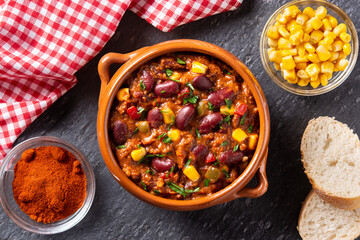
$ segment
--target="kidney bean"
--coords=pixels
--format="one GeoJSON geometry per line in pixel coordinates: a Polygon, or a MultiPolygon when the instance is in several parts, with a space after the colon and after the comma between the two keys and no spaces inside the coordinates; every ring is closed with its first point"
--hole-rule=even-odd
{"type": "Polygon", "coordinates": [[[133,97],[137,99],[142,99],[140,98],[144,97],[144,93],[139,91],[134,91],[133,93],[133,97]]]}
{"type": "Polygon", "coordinates": [[[223,163],[228,164],[228,165],[237,163],[242,161],[243,157],[244,157],[244,153],[239,151],[233,152],[233,150],[227,150],[229,151],[222,152],[219,157],[219,160],[223,163]]]}
{"type": "Polygon", "coordinates": [[[155,171],[159,172],[163,172],[170,171],[172,166],[173,166],[173,161],[171,159],[165,158],[160,158],[156,157],[158,158],[153,158],[151,162],[151,166],[155,171]]]}
{"type": "Polygon", "coordinates": [[[163,116],[160,110],[161,109],[155,108],[148,112],[147,119],[148,124],[149,122],[150,127],[154,128],[158,128],[163,122],[163,116]]]}
{"type": "Polygon", "coordinates": [[[206,146],[202,145],[199,145],[197,146],[191,151],[194,155],[195,159],[198,160],[204,158],[208,153],[208,148],[206,146]]]}
{"type": "Polygon", "coordinates": [[[176,125],[178,129],[183,130],[187,128],[190,122],[195,115],[195,108],[192,104],[188,104],[186,105],[180,109],[176,116],[176,125]]]}
{"type": "Polygon", "coordinates": [[[218,112],[214,113],[212,113],[206,116],[200,121],[199,126],[199,132],[202,133],[209,133],[216,125],[220,123],[223,119],[222,115],[218,112]]]}
{"type": "Polygon", "coordinates": [[[234,91],[229,88],[224,88],[209,94],[208,99],[209,102],[216,107],[221,107],[219,106],[225,105],[225,99],[233,100],[234,98],[234,91]]]}
{"type": "Polygon", "coordinates": [[[208,90],[213,87],[213,84],[209,78],[208,79],[205,75],[202,75],[195,77],[193,81],[193,85],[196,89],[201,90],[208,90]]]}
{"type": "Polygon", "coordinates": [[[144,70],[142,74],[141,78],[145,86],[145,90],[150,91],[151,91],[154,85],[154,79],[150,73],[151,72],[149,72],[145,70],[144,70]]]}
{"type": "Polygon", "coordinates": [[[176,82],[169,80],[166,81],[161,83],[157,83],[154,90],[156,95],[160,96],[161,97],[170,97],[176,95],[179,89],[179,84],[176,82]]]}
{"type": "Polygon", "coordinates": [[[121,145],[125,143],[127,139],[128,131],[128,126],[122,121],[120,120],[118,120],[114,123],[113,128],[113,132],[112,130],[113,136],[113,140],[116,145],[121,145]]]}

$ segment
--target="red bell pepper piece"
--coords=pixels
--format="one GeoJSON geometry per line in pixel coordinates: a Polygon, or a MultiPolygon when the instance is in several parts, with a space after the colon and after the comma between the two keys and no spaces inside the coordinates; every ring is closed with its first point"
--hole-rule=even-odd
{"type": "Polygon", "coordinates": [[[247,104],[243,103],[238,103],[235,108],[235,113],[239,115],[244,115],[247,110],[247,104]]]}
{"type": "Polygon", "coordinates": [[[141,114],[139,114],[137,108],[134,106],[131,107],[127,109],[127,113],[130,117],[132,119],[139,119],[141,116],[141,114]]]}
{"type": "Polygon", "coordinates": [[[213,153],[211,152],[206,156],[205,161],[205,163],[210,163],[216,161],[216,159],[213,153]]]}
{"type": "Polygon", "coordinates": [[[186,98],[190,95],[190,91],[188,87],[186,87],[182,89],[178,94],[178,98],[182,100],[182,99],[186,98]]]}

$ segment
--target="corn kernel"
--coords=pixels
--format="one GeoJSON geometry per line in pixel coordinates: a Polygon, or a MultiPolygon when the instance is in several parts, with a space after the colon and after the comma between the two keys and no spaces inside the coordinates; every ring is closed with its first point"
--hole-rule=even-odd
{"type": "Polygon", "coordinates": [[[333,49],[332,50],[336,52],[341,51],[343,48],[343,42],[339,40],[336,41],[331,45],[333,49]]]}
{"type": "Polygon", "coordinates": [[[321,73],[327,73],[331,74],[333,73],[334,65],[332,62],[322,62],[321,65],[321,73]]]}
{"type": "Polygon", "coordinates": [[[351,37],[348,33],[344,32],[340,34],[340,39],[346,43],[349,43],[351,41],[351,37]]]}
{"type": "Polygon", "coordinates": [[[310,77],[306,72],[305,70],[298,70],[297,72],[297,76],[300,78],[310,78],[310,77]]]}
{"type": "Polygon", "coordinates": [[[297,55],[297,49],[295,48],[287,50],[282,50],[282,57],[288,56],[292,55],[293,56],[297,55]]]}
{"type": "Polygon", "coordinates": [[[280,38],[278,41],[278,48],[283,49],[291,49],[292,47],[292,46],[289,40],[288,40],[284,38],[280,38]]]}
{"type": "Polygon", "coordinates": [[[139,131],[143,133],[149,133],[150,131],[150,127],[148,122],[146,121],[137,121],[135,124],[139,131]]]}
{"type": "Polygon", "coordinates": [[[343,51],[340,51],[339,54],[339,56],[337,60],[346,59],[347,55],[344,54],[343,51]]]}
{"type": "Polygon", "coordinates": [[[316,81],[321,81],[319,79],[319,75],[315,75],[315,76],[310,77],[310,80],[311,82],[316,81]]]}
{"type": "Polygon", "coordinates": [[[282,24],[286,24],[288,20],[286,16],[285,15],[280,13],[276,18],[277,22],[281,23],[282,24]]]}
{"type": "Polygon", "coordinates": [[[315,53],[316,49],[314,48],[312,44],[308,43],[305,43],[304,46],[306,50],[310,53],[315,53]]]}
{"type": "Polygon", "coordinates": [[[247,136],[246,132],[241,129],[242,128],[239,128],[235,129],[232,133],[232,138],[238,142],[240,143],[244,141],[247,137],[247,136]]]}
{"type": "Polygon", "coordinates": [[[339,71],[344,71],[348,65],[349,61],[346,59],[342,59],[336,62],[338,63],[335,64],[335,68],[339,71]]]}
{"type": "Polygon", "coordinates": [[[274,63],[274,67],[277,71],[281,70],[280,64],[278,63],[274,63]]]}
{"type": "Polygon", "coordinates": [[[298,13],[302,13],[301,12],[297,6],[295,5],[291,5],[293,6],[290,6],[284,9],[284,15],[288,17],[295,18],[298,13]]]}
{"type": "Polygon", "coordinates": [[[325,36],[323,40],[320,41],[323,41],[324,45],[329,46],[331,46],[334,41],[334,39],[333,38],[329,36],[325,36]]]}
{"type": "Polygon", "coordinates": [[[270,61],[277,63],[279,63],[279,65],[282,61],[282,55],[281,51],[272,51],[269,53],[269,57],[270,61]]]}
{"type": "Polygon", "coordinates": [[[193,165],[190,165],[186,167],[183,171],[184,175],[186,175],[191,181],[195,181],[194,182],[199,180],[200,176],[200,175],[196,169],[193,165]]]}
{"type": "MultiPolygon", "coordinates": [[[[294,59],[295,63],[305,63],[309,61],[307,57],[308,56],[303,55],[305,56],[295,56],[294,59]]],[[[296,65],[295,67],[297,68],[296,65]]]]}
{"type": "Polygon", "coordinates": [[[338,25],[334,28],[333,32],[337,35],[335,36],[340,36],[340,34],[344,32],[346,33],[347,29],[346,25],[343,23],[342,23],[338,25]]]}
{"type": "Polygon", "coordinates": [[[332,62],[338,59],[339,55],[340,55],[339,52],[331,52],[331,57],[329,59],[330,62],[332,62]]]}
{"type": "Polygon", "coordinates": [[[319,63],[319,59],[317,54],[315,53],[309,53],[307,56],[308,60],[309,60],[314,63],[319,63]]]}
{"type": "Polygon", "coordinates": [[[161,112],[163,116],[164,122],[165,124],[169,124],[174,122],[175,120],[175,115],[173,111],[168,107],[163,107],[162,109],[161,107],[161,112]]]}
{"type": "Polygon", "coordinates": [[[284,27],[280,27],[279,26],[278,31],[282,37],[287,38],[291,35],[290,34],[288,30],[284,27]]]}
{"type": "Polygon", "coordinates": [[[206,73],[206,72],[208,68],[207,66],[197,61],[193,61],[192,64],[192,69],[191,71],[195,73],[202,73],[202,74],[206,73]]]}
{"type": "Polygon", "coordinates": [[[331,57],[331,53],[327,50],[325,46],[321,45],[319,45],[316,50],[316,52],[320,61],[326,61],[331,57]]]}
{"type": "Polygon", "coordinates": [[[294,34],[296,32],[300,30],[303,32],[303,27],[302,26],[297,24],[293,24],[290,28],[290,34],[294,34]]]}
{"type": "Polygon", "coordinates": [[[135,161],[139,161],[146,155],[146,151],[144,147],[141,147],[137,149],[132,151],[131,154],[132,159],[135,161]]]}
{"type": "Polygon", "coordinates": [[[325,31],[324,34],[324,36],[327,36],[335,40],[337,36],[336,35],[336,34],[331,31],[325,31]]]}
{"type": "Polygon", "coordinates": [[[299,14],[296,19],[296,23],[300,25],[304,25],[309,18],[307,15],[303,14],[299,14]]]}
{"type": "Polygon", "coordinates": [[[325,7],[321,6],[319,7],[318,7],[315,13],[315,16],[319,18],[320,19],[324,19],[326,17],[327,13],[327,11],[325,7]]]}
{"type": "Polygon", "coordinates": [[[303,45],[299,45],[298,47],[297,45],[297,54],[300,56],[305,56],[306,54],[306,50],[304,46],[303,45]]]}
{"type": "Polygon", "coordinates": [[[307,21],[304,26],[303,28],[304,32],[309,34],[309,33],[313,31],[313,28],[311,24],[311,21],[307,21]]]}
{"type": "Polygon", "coordinates": [[[332,27],[335,28],[338,24],[338,22],[336,18],[330,15],[327,15],[327,17],[332,27]]]}
{"type": "Polygon", "coordinates": [[[293,45],[299,45],[300,44],[302,39],[301,38],[297,38],[295,35],[291,35],[289,39],[290,43],[293,45]]]}
{"type": "Polygon", "coordinates": [[[296,83],[300,86],[307,86],[309,84],[310,80],[308,78],[306,79],[298,79],[300,80],[296,83]]]}
{"type": "Polygon", "coordinates": [[[322,41],[323,36],[323,32],[322,32],[318,30],[315,30],[311,32],[310,37],[310,42],[313,44],[318,43],[321,39],[322,41]]]}
{"type": "Polygon", "coordinates": [[[350,55],[351,51],[351,47],[350,43],[347,43],[343,45],[343,53],[346,55],[350,55]]]}
{"type": "Polygon", "coordinates": [[[255,150],[257,145],[258,139],[258,134],[254,133],[252,133],[251,135],[250,133],[248,146],[249,150],[255,150]]]}
{"type": "Polygon", "coordinates": [[[180,138],[180,130],[176,129],[171,129],[167,134],[170,139],[174,142],[177,142],[180,138]]]}
{"type": "Polygon", "coordinates": [[[291,83],[296,83],[297,81],[296,74],[294,69],[290,69],[292,70],[283,70],[282,72],[284,79],[291,83]]]}
{"type": "Polygon", "coordinates": [[[328,80],[332,77],[332,74],[325,73],[327,74],[321,74],[320,77],[320,82],[322,86],[326,86],[328,84],[328,80]]]}
{"type": "Polygon", "coordinates": [[[319,18],[315,17],[314,17],[309,20],[313,29],[317,30],[321,28],[323,24],[323,23],[319,18]]]}
{"type": "Polygon", "coordinates": [[[310,19],[311,18],[315,16],[315,11],[314,9],[310,7],[306,7],[303,11],[303,14],[307,15],[310,19]]]}
{"type": "Polygon", "coordinates": [[[174,71],[170,77],[170,79],[175,80],[179,80],[181,76],[181,74],[179,72],[175,71],[174,71]]]}
{"type": "Polygon", "coordinates": [[[267,35],[268,37],[274,39],[278,39],[280,36],[278,31],[278,27],[276,26],[273,26],[269,27],[269,29],[267,35]]]}
{"type": "Polygon", "coordinates": [[[282,60],[282,69],[285,70],[290,70],[295,68],[295,62],[292,56],[285,56],[287,57],[283,57],[282,60]]]}
{"type": "Polygon", "coordinates": [[[316,80],[318,81],[310,81],[310,85],[314,88],[317,88],[320,84],[320,80],[316,80]]]}
{"type": "Polygon", "coordinates": [[[304,33],[303,37],[302,42],[309,42],[310,40],[310,35],[308,33],[304,33]]]}
{"type": "Polygon", "coordinates": [[[324,32],[325,31],[328,30],[326,31],[331,31],[333,29],[332,26],[327,18],[323,18],[325,19],[322,19],[324,32]]]}
{"type": "Polygon", "coordinates": [[[119,90],[116,95],[116,98],[120,101],[128,100],[130,97],[129,88],[123,88],[119,90]]]}
{"type": "Polygon", "coordinates": [[[291,28],[296,24],[296,20],[294,19],[289,20],[286,24],[286,28],[289,32],[291,28]]]}
{"type": "Polygon", "coordinates": [[[296,64],[296,69],[303,70],[305,70],[308,64],[305,62],[299,62],[297,63],[296,64]]]}
{"type": "Polygon", "coordinates": [[[220,113],[223,115],[234,115],[234,112],[235,106],[236,105],[232,104],[230,109],[226,106],[228,105],[224,105],[220,107],[220,113]]]}
{"type": "Polygon", "coordinates": [[[271,38],[268,38],[268,44],[271,48],[272,47],[276,48],[278,45],[278,41],[271,38]]]}
{"type": "Polygon", "coordinates": [[[320,72],[320,68],[319,64],[313,63],[311,64],[309,64],[306,68],[305,70],[307,74],[311,77],[319,74],[320,72]]]}
{"type": "Polygon", "coordinates": [[[297,30],[295,32],[291,32],[292,36],[294,36],[301,41],[303,37],[304,33],[305,32],[301,29],[297,30]]]}

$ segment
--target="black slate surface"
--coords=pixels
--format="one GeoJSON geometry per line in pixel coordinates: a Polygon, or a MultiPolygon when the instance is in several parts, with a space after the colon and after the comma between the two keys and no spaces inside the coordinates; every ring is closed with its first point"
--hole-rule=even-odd
{"type": "MultiPolygon", "coordinates": [[[[125,14],[115,34],[102,51],[76,74],[79,81],[77,85],[56,102],[31,125],[19,138],[16,143],[35,136],[46,135],[56,136],[73,143],[81,149],[90,161],[96,176],[97,190],[93,205],[86,217],[75,227],[63,233],[51,236],[42,236],[25,231],[10,220],[1,208],[0,212],[0,239],[274,239],[279,240],[300,238],[296,229],[298,215],[303,201],[311,188],[301,165],[299,147],[301,137],[309,119],[319,116],[335,116],[337,120],[347,123],[355,132],[360,133],[360,92],[360,70],[356,68],[345,83],[332,92],[317,97],[303,97],[294,95],[279,88],[268,76],[262,66],[258,49],[260,33],[269,16],[279,7],[288,1],[262,0],[244,0],[243,5],[237,10],[214,16],[181,26],[169,33],[161,32],[129,11],[125,14]],[[97,64],[101,56],[109,52],[125,53],[166,40],[186,38],[203,40],[227,49],[244,62],[256,76],[266,95],[270,107],[271,119],[271,135],[267,170],[269,182],[269,190],[265,195],[257,199],[240,199],[206,209],[192,212],[177,212],[160,209],[147,204],[137,199],[124,190],[109,173],[102,159],[97,143],[96,130],[97,107],[100,83],[97,71],[97,64]]],[[[360,26],[359,13],[360,7],[358,0],[333,0],[332,2],[344,9],[356,26],[360,26]]],[[[112,72],[118,67],[114,65],[112,72]]]]}

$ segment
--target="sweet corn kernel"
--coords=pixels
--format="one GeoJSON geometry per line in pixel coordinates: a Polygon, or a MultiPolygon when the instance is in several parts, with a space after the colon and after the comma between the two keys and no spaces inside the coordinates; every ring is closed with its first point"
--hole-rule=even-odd
{"type": "MultiPolygon", "coordinates": [[[[295,55],[294,60],[296,64],[299,63],[305,63],[309,61],[306,55],[302,56],[296,56],[295,55]]],[[[297,68],[296,65],[295,67],[297,68]]]]}
{"type": "Polygon", "coordinates": [[[340,40],[335,41],[331,46],[332,46],[332,51],[333,51],[337,52],[342,50],[343,48],[343,42],[340,40]]]}
{"type": "Polygon", "coordinates": [[[272,47],[276,48],[278,45],[278,41],[271,38],[268,38],[268,44],[271,48],[272,47]]]}
{"type": "Polygon", "coordinates": [[[317,43],[324,37],[323,32],[322,32],[318,30],[315,30],[311,32],[310,37],[310,42],[313,44],[317,43]]]}
{"type": "Polygon", "coordinates": [[[309,42],[310,40],[310,35],[308,33],[304,33],[303,37],[302,42],[309,42]]]}
{"type": "Polygon", "coordinates": [[[291,27],[296,24],[296,20],[294,19],[289,20],[286,24],[286,28],[289,32],[291,28],[291,27]]]}
{"type": "Polygon", "coordinates": [[[175,115],[173,111],[168,107],[163,107],[162,109],[161,107],[161,112],[163,116],[164,122],[165,124],[169,124],[174,122],[175,120],[175,115]]]}
{"type": "Polygon", "coordinates": [[[327,29],[327,31],[331,31],[333,29],[332,26],[327,18],[323,18],[325,19],[322,19],[323,24],[323,28],[326,32],[327,29]]]}
{"type": "Polygon", "coordinates": [[[146,151],[144,147],[141,147],[137,149],[132,151],[131,154],[132,159],[135,161],[139,161],[146,155],[146,151]]]}
{"type": "Polygon", "coordinates": [[[296,83],[300,86],[307,86],[309,84],[310,80],[308,78],[306,79],[298,79],[300,80],[296,83]]]}
{"type": "Polygon", "coordinates": [[[313,31],[313,26],[312,28],[311,22],[309,19],[305,24],[303,29],[305,33],[309,33],[308,34],[313,31]]]}
{"type": "Polygon", "coordinates": [[[240,143],[244,141],[247,137],[247,135],[245,131],[240,128],[235,129],[232,133],[232,138],[238,142],[240,143]]]}
{"type": "Polygon", "coordinates": [[[344,59],[348,56],[344,54],[343,51],[340,51],[339,54],[339,56],[337,60],[338,60],[344,59]]]}
{"type": "Polygon", "coordinates": [[[340,39],[346,43],[349,43],[351,41],[351,37],[348,33],[344,32],[340,34],[340,39]]]}
{"type": "Polygon", "coordinates": [[[300,78],[310,78],[310,77],[306,72],[305,70],[298,70],[297,72],[297,76],[300,78]]]}
{"type": "Polygon", "coordinates": [[[304,31],[301,29],[297,30],[295,32],[291,32],[292,35],[290,35],[295,37],[301,41],[303,39],[304,31]]]}
{"type": "Polygon", "coordinates": [[[306,54],[306,50],[304,46],[303,45],[299,45],[298,47],[297,45],[297,54],[300,56],[305,56],[306,54]]]}
{"type": "Polygon", "coordinates": [[[311,82],[316,81],[321,81],[319,79],[319,75],[315,75],[315,76],[310,77],[310,80],[311,82]]]}
{"type": "Polygon", "coordinates": [[[303,14],[299,14],[296,19],[296,23],[300,25],[304,25],[309,18],[307,15],[303,14]]]}
{"type": "Polygon", "coordinates": [[[285,56],[287,57],[283,57],[282,60],[282,69],[285,70],[290,70],[295,68],[295,62],[292,56],[285,56]]]}
{"type": "Polygon", "coordinates": [[[284,9],[284,15],[288,17],[295,18],[298,13],[302,13],[301,12],[297,6],[295,5],[291,5],[293,6],[290,6],[284,9]]]}
{"type": "Polygon", "coordinates": [[[350,43],[347,43],[343,45],[343,53],[346,55],[350,55],[351,51],[351,47],[350,43]]]}
{"type": "Polygon", "coordinates": [[[299,62],[297,63],[296,64],[296,69],[303,70],[305,70],[308,64],[305,62],[299,62]]]}
{"type": "Polygon", "coordinates": [[[319,18],[320,19],[324,19],[326,17],[327,13],[327,11],[325,7],[321,6],[319,7],[318,7],[315,13],[315,16],[319,18]]]}
{"type": "Polygon", "coordinates": [[[328,80],[332,77],[332,74],[326,73],[322,74],[320,76],[320,82],[322,86],[326,86],[328,84],[328,80]]]}
{"type": "Polygon", "coordinates": [[[174,71],[170,77],[170,79],[177,80],[179,80],[181,76],[181,74],[179,72],[175,71],[174,71]]]}
{"type": "Polygon", "coordinates": [[[308,60],[309,60],[314,63],[319,63],[320,60],[319,59],[317,54],[315,53],[309,53],[307,56],[308,60]]]}
{"type": "Polygon", "coordinates": [[[334,39],[333,38],[329,36],[325,36],[323,40],[320,41],[323,41],[324,45],[329,46],[331,46],[334,41],[334,39]]]}
{"type": "Polygon", "coordinates": [[[314,17],[309,20],[313,29],[317,30],[321,28],[323,26],[323,22],[317,17],[314,17]]]}
{"type": "Polygon", "coordinates": [[[327,15],[327,17],[332,27],[335,28],[338,24],[338,22],[336,18],[330,15],[327,15]]]}
{"type": "Polygon", "coordinates": [[[171,130],[167,132],[168,137],[174,142],[177,142],[180,138],[180,130],[176,129],[171,129],[171,130]]]}
{"type": "Polygon", "coordinates": [[[296,83],[297,81],[296,74],[294,69],[290,69],[292,70],[283,70],[282,72],[284,79],[291,83],[296,83]]]}
{"type": "Polygon", "coordinates": [[[282,57],[288,56],[292,55],[293,56],[297,55],[297,49],[295,48],[287,50],[282,50],[282,57]]]}
{"type": "Polygon", "coordinates": [[[258,134],[254,133],[253,133],[249,135],[249,141],[248,146],[249,150],[255,150],[257,145],[258,139],[258,134]]]}
{"type": "Polygon", "coordinates": [[[291,49],[292,47],[292,46],[289,40],[288,40],[284,38],[280,38],[278,41],[278,48],[283,49],[291,49]]]}
{"type": "Polygon", "coordinates": [[[302,26],[297,24],[293,24],[290,28],[290,34],[294,34],[296,32],[300,30],[303,32],[302,28],[303,30],[303,27],[302,26]]]}
{"type": "Polygon", "coordinates": [[[311,77],[319,74],[320,72],[320,68],[319,64],[313,63],[311,64],[309,64],[306,68],[305,70],[307,74],[311,77]]]}
{"type": "Polygon", "coordinates": [[[206,72],[208,68],[207,66],[197,61],[193,61],[192,64],[192,69],[191,71],[195,73],[202,73],[202,74],[206,73],[206,72]]]}
{"type": "Polygon", "coordinates": [[[310,81],[310,85],[314,88],[317,88],[320,84],[320,80],[316,80],[318,81],[310,81]]]}
{"type": "Polygon", "coordinates": [[[277,71],[281,70],[280,64],[276,63],[274,63],[274,67],[277,71]]]}
{"type": "Polygon", "coordinates": [[[300,44],[302,39],[300,37],[300,39],[295,36],[296,35],[291,35],[289,39],[290,43],[293,45],[299,45],[300,44]]]}
{"type": "Polygon", "coordinates": [[[280,27],[279,26],[278,31],[282,37],[287,38],[291,35],[290,34],[288,30],[284,27],[280,27]]]}
{"type": "Polygon", "coordinates": [[[325,31],[324,34],[324,36],[327,36],[335,40],[337,36],[336,35],[336,34],[331,31],[325,31]]]}
{"type": "Polygon", "coordinates": [[[310,53],[315,53],[316,50],[313,45],[309,43],[305,43],[304,46],[306,50],[310,53]]]}
{"type": "Polygon", "coordinates": [[[234,115],[234,112],[235,106],[236,105],[232,104],[230,109],[226,106],[228,105],[224,105],[220,107],[220,113],[223,115],[234,115]]]}
{"type": "Polygon", "coordinates": [[[194,182],[199,180],[200,176],[200,175],[196,169],[193,165],[190,165],[186,167],[183,171],[183,172],[191,181],[195,181],[194,182]]]}
{"type": "Polygon", "coordinates": [[[334,64],[331,62],[325,62],[321,63],[321,73],[327,73],[332,74],[334,69],[334,64]]]}
{"type": "Polygon", "coordinates": [[[280,13],[276,18],[277,22],[279,22],[281,24],[286,24],[288,20],[286,16],[285,15],[280,13]]]}
{"type": "Polygon", "coordinates": [[[128,100],[130,97],[129,88],[123,88],[119,90],[116,95],[116,98],[120,101],[128,100]]]}
{"type": "Polygon", "coordinates": [[[334,28],[333,32],[337,35],[335,36],[340,36],[340,34],[347,31],[347,28],[345,24],[343,23],[342,23],[338,25],[334,28]]]}
{"type": "Polygon", "coordinates": [[[320,61],[326,61],[331,57],[331,53],[329,52],[325,46],[321,45],[320,45],[316,48],[316,52],[320,61]]]}
{"type": "Polygon", "coordinates": [[[344,71],[348,65],[349,61],[346,59],[342,59],[336,62],[338,63],[335,64],[335,68],[339,71],[344,71]]]}
{"type": "Polygon", "coordinates": [[[150,131],[150,127],[148,122],[146,121],[137,121],[135,124],[139,131],[143,133],[149,133],[150,131]]]}
{"type": "Polygon", "coordinates": [[[303,11],[303,14],[307,15],[310,19],[311,18],[315,16],[315,11],[314,9],[310,7],[306,7],[303,11]]]}
{"type": "Polygon", "coordinates": [[[330,62],[332,62],[338,59],[339,55],[340,55],[339,52],[331,52],[331,57],[329,59],[330,62]]]}
{"type": "Polygon", "coordinates": [[[280,36],[278,31],[278,27],[276,26],[272,26],[268,28],[270,29],[269,30],[267,34],[268,37],[274,39],[278,39],[280,36]]]}
{"type": "Polygon", "coordinates": [[[270,61],[280,64],[282,61],[282,52],[280,51],[272,51],[268,54],[270,61]]]}

